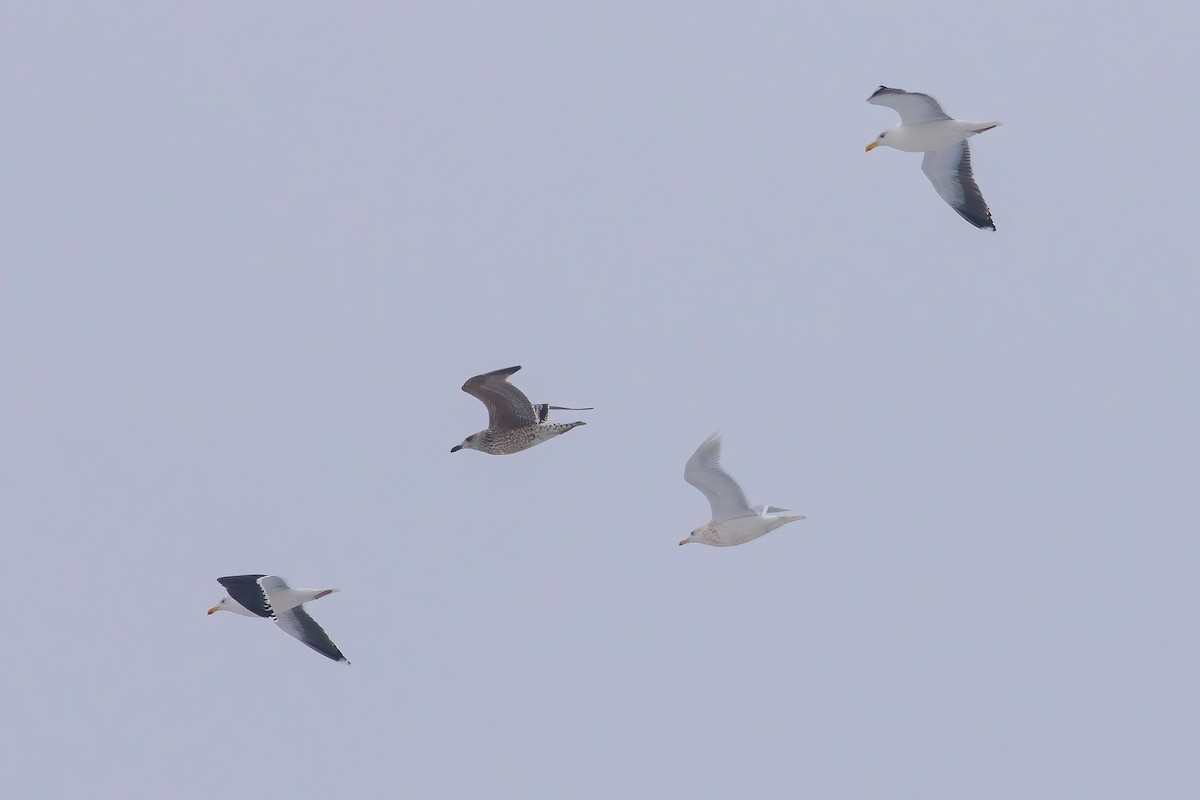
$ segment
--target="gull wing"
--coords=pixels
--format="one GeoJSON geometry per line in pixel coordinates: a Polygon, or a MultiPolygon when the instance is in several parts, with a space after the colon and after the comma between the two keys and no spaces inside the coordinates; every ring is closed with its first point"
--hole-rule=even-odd
{"type": "Polygon", "coordinates": [[[310,648],[335,661],[350,663],[335,644],[331,640],[322,627],[299,605],[289,610],[275,614],[275,621],[282,630],[294,637],[310,648]]]}
{"type": "Polygon", "coordinates": [[[311,590],[295,590],[282,577],[271,575],[259,577],[258,583],[266,597],[273,611],[277,614],[297,606],[313,598],[311,590]]]}
{"type": "Polygon", "coordinates": [[[520,365],[475,376],[467,380],[461,390],[482,401],[489,411],[489,427],[504,430],[516,429],[536,425],[538,421],[533,405],[521,390],[509,383],[507,379],[521,368],[520,365]]]}
{"type": "Polygon", "coordinates": [[[258,581],[262,578],[268,577],[261,574],[251,574],[249,575],[227,576],[217,579],[232,599],[248,611],[260,617],[272,617],[272,609],[268,598],[258,581]]]}
{"type": "Polygon", "coordinates": [[[302,607],[303,593],[291,588],[284,579],[278,576],[260,576],[257,582],[262,594],[269,602],[272,617],[280,629],[297,639],[312,649],[334,660],[349,662],[320,626],[302,607]]]}
{"type": "Polygon", "coordinates": [[[867,99],[868,103],[889,107],[898,112],[901,118],[901,123],[906,125],[951,119],[943,110],[938,102],[928,94],[907,92],[903,90],[881,86],[867,99]]]}
{"type": "Polygon", "coordinates": [[[684,476],[686,481],[698,489],[708,498],[712,512],[712,521],[717,523],[755,513],[749,506],[741,487],[720,465],[721,438],[719,433],[715,433],[701,444],[686,464],[684,476]]]}
{"type": "Polygon", "coordinates": [[[939,150],[927,151],[924,155],[921,168],[933,185],[938,194],[961,216],[976,227],[995,230],[990,211],[973,176],[969,146],[964,140],[939,150]]]}

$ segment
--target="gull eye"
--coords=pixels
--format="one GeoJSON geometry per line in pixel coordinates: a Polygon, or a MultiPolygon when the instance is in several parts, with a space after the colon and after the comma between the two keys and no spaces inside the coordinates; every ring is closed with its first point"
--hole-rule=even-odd
{"type": "Polygon", "coordinates": [[[881,133],[879,137],[881,139],[885,137],[885,133],[881,133]]]}

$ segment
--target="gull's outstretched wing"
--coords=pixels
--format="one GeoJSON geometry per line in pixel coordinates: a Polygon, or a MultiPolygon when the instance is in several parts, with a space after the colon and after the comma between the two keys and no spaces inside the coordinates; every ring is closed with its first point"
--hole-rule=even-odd
{"type": "Polygon", "coordinates": [[[919,124],[932,121],[951,119],[943,110],[938,102],[927,94],[906,92],[908,91],[881,86],[867,99],[868,103],[890,107],[899,113],[902,125],[919,124]]]}
{"type": "Polygon", "coordinates": [[[926,151],[922,163],[922,169],[940,196],[966,220],[977,227],[995,230],[990,211],[973,176],[969,146],[964,140],[939,150],[926,151]]]}
{"type": "Polygon", "coordinates": [[[314,598],[312,590],[294,589],[281,577],[273,575],[259,577],[258,583],[265,594],[273,611],[277,614],[297,606],[314,598]]]}
{"type": "Polygon", "coordinates": [[[310,648],[335,661],[350,663],[317,622],[300,605],[275,615],[275,620],[280,628],[303,643],[310,648]]]}
{"type": "Polygon", "coordinates": [[[701,444],[686,464],[684,477],[687,482],[701,491],[709,500],[712,512],[712,522],[720,522],[757,513],[749,507],[745,496],[740,486],[720,465],[720,455],[721,441],[720,434],[715,433],[701,444]]]}
{"type": "Polygon", "coordinates": [[[271,616],[280,628],[312,649],[334,660],[349,662],[324,631],[301,607],[306,590],[297,591],[291,588],[284,579],[278,576],[260,576],[257,582],[263,595],[272,611],[271,616]]]}
{"type": "Polygon", "coordinates": [[[217,579],[232,599],[248,611],[260,617],[272,617],[272,609],[267,596],[258,581],[267,576],[260,574],[247,574],[249,575],[227,576],[217,579]]]}
{"type": "Polygon", "coordinates": [[[536,425],[538,421],[534,407],[524,393],[506,380],[521,368],[520,365],[475,376],[465,382],[461,390],[482,401],[489,411],[489,427],[504,430],[520,428],[536,425]]]}

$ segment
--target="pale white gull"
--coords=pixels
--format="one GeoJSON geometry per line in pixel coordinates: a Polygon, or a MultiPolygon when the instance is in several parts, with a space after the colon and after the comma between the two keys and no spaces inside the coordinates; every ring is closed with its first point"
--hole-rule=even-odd
{"type": "Polygon", "coordinates": [[[901,124],[888,129],[866,146],[867,153],[878,146],[888,146],[907,152],[924,152],[922,168],[937,192],[954,210],[970,223],[980,228],[995,230],[990,211],[974,179],[967,139],[998,126],[1000,122],[965,122],[953,119],[946,114],[936,100],[929,95],[881,86],[867,99],[869,103],[890,107],[900,114],[901,124]]]}
{"type": "Polygon", "coordinates": [[[273,619],[281,629],[312,649],[331,659],[349,664],[349,662],[320,626],[302,608],[303,603],[324,597],[340,590],[336,589],[319,590],[291,588],[282,577],[260,574],[221,577],[217,579],[229,594],[207,611],[209,615],[219,611],[228,611],[246,616],[273,619]]]}
{"type": "Polygon", "coordinates": [[[527,449],[586,423],[580,421],[565,423],[547,422],[550,410],[593,410],[589,408],[573,408],[542,404],[533,405],[521,390],[508,382],[508,378],[522,368],[515,366],[475,376],[465,382],[461,389],[479,400],[488,408],[489,418],[488,428],[469,436],[460,444],[452,448],[451,453],[464,449],[472,449],[495,455],[511,454],[527,449]]]}
{"type": "Polygon", "coordinates": [[[697,488],[709,499],[713,520],[691,532],[688,537],[680,541],[680,545],[695,542],[716,546],[730,546],[742,544],[758,538],[775,529],[794,521],[806,519],[803,515],[780,515],[787,510],[769,505],[750,507],[740,486],[720,465],[721,436],[715,433],[701,444],[686,464],[684,476],[686,481],[697,488]]]}

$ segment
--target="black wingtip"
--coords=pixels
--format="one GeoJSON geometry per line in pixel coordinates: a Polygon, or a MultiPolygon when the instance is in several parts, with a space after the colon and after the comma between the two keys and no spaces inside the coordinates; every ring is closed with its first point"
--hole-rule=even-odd
{"type": "Polygon", "coordinates": [[[974,226],[982,230],[989,230],[995,233],[996,227],[991,217],[990,212],[987,212],[986,216],[971,214],[963,210],[955,208],[959,215],[974,226]]]}

